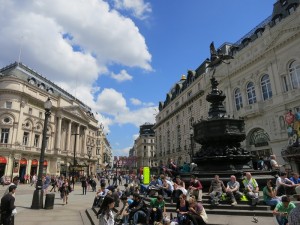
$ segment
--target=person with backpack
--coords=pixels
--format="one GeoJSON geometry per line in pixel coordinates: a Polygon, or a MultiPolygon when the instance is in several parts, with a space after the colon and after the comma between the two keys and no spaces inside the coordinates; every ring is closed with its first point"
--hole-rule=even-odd
{"type": "Polygon", "coordinates": [[[250,172],[246,172],[244,180],[242,182],[244,186],[245,190],[244,189],[245,194],[248,199],[251,199],[251,205],[254,206],[258,203],[259,199],[258,193],[259,195],[259,189],[257,181],[253,178],[250,172]]]}

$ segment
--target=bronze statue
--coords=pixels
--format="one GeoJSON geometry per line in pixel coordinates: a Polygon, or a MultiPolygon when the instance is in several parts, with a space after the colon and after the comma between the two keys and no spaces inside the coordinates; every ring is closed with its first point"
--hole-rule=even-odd
{"type": "Polygon", "coordinates": [[[213,75],[215,72],[215,67],[220,64],[223,63],[228,64],[231,62],[225,62],[224,60],[234,59],[233,58],[233,57],[229,55],[222,54],[219,48],[218,51],[215,48],[214,43],[213,41],[210,45],[210,55],[211,53],[210,61],[207,67],[213,68],[213,75]]]}

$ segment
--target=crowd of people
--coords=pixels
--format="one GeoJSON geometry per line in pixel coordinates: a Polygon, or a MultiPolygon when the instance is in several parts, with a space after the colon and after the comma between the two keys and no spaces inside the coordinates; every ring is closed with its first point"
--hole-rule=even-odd
{"type": "MultiPolygon", "coordinates": [[[[190,224],[194,225],[207,224],[208,218],[205,209],[202,204],[203,190],[203,186],[198,178],[191,176],[188,185],[178,176],[171,178],[168,173],[157,176],[153,175],[148,185],[143,184],[140,178],[136,177],[125,182],[124,186],[124,190],[120,191],[117,185],[107,185],[106,181],[102,182],[101,187],[96,193],[93,207],[101,207],[98,212],[99,220],[101,225],[122,224],[126,225],[131,224],[158,224],[185,225],[190,224]],[[167,199],[176,210],[176,215],[168,217],[166,211],[166,203],[167,199]],[[121,210],[115,213],[113,208],[121,206],[121,210]]],[[[289,196],[293,196],[298,199],[300,195],[300,181],[299,174],[294,173],[289,179],[284,171],[276,179],[267,181],[266,185],[261,188],[250,172],[245,172],[243,181],[239,182],[234,175],[231,175],[226,183],[217,175],[212,178],[208,193],[211,205],[230,204],[234,207],[242,201],[247,201],[253,208],[258,204],[264,204],[272,206],[273,212],[279,225],[294,225],[293,221],[300,221],[299,208],[291,201],[289,196]],[[263,201],[259,201],[259,197],[260,190],[263,194],[263,201]]]]}

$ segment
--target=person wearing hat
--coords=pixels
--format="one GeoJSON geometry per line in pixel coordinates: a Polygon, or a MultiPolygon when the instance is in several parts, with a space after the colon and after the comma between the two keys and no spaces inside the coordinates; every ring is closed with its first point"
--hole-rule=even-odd
{"type": "Polygon", "coordinates": [[[103,201],[97,214],[99,219],[99,225],[113,225],[115,224],[114,217],[112,210],[114,208],[115,204],[114,198],[110,196],[105,196],[104,200],[103,201]]]}
{"type": "Polygon", "coordinates": [[[14,223],[14,217],[13,210],[17,207],[13,204],[15,203],[15,199],[14,194],[16,190],[17,186],[15,185],[11,185],[8,187],[9,193],[5,195],[1,198],[1,224],[6,225],[13,225],[14,223]]]}

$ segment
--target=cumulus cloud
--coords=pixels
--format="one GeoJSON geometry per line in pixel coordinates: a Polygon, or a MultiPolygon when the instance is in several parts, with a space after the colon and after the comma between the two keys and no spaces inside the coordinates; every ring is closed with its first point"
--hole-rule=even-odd
{"type": "Polygon", "coordinates": [[[109,126],[115,123],[123,124],[125,123],[142,124],[151,118],[147,113],[143,114],[148,108],[138,110],[133,112],[139,121],[134,121],[124,95],[111,87],[99,87],[96,83],[101,75],[109,75],[120,82],[133,79],[133,75],[128,74],[126,70],[121,70],[119,74],[115,74],[110,71],[110,66],[115,65],[119,67],[134,67],[144,71],[152,71],[151,62],[152,57],[146,44],[145,39],[132,19],[122,15],[119,9],[131,10],[136,16],[141,18],[151,11],[151,6],[142,0],[120,1],[117,8],[113,8],[104,0],[48,0],[22,1],[0,0],[0,66],[3,67],[19,59],[25,64],[65,90],[89,106],[95,111],[99,112],[97,119],[106,126],[105,130],[109,132],[109,126]]]}
{"type": "Polygon", "coordinates": [[[112,72],[111,75],[111,77],[119,82],[127,81],[128,80],[132,80],[133,77],[132,76],[128,74],[126,70],[121,70],[119,74],[116,74],[112,72]]]}
{"type": "Polygon", "coordinates": [[[141,105],[142,103],[139,99],[133,98],[130,99],[131,103],[131,104],[136,105],[141,105]]]}
{"type": "Polygon", "coordinates": [[[144,0],[113,0],[114,4],[114,6],[118,9],[131,11],[133,16],[140,19],[146,19],[148,15],[148,14],[152,12],[152,8],[150,3],[144,2],[144,0]]]}

